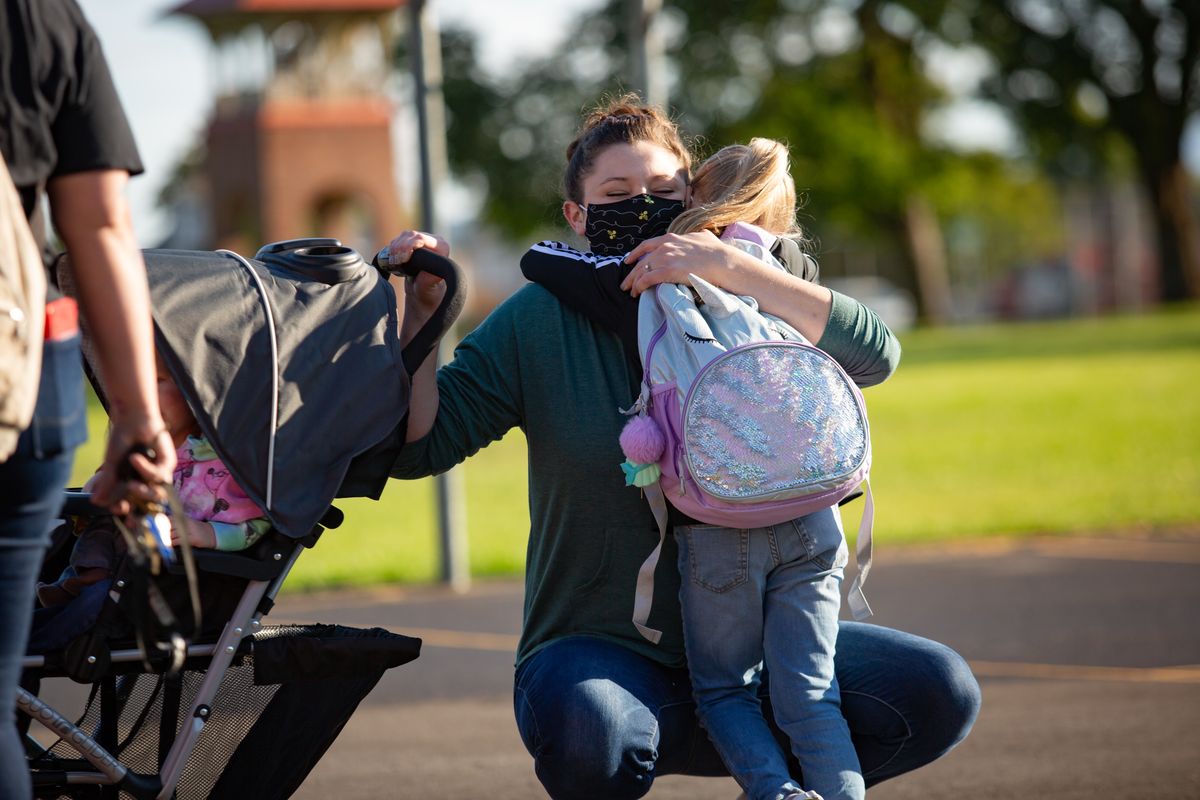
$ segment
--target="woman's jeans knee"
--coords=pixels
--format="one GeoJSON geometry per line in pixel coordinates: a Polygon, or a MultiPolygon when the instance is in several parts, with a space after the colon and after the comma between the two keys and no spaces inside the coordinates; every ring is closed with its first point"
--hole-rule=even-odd
{"type": "Polygon", "coordinates": [[[942,644],[903,632],[864,623],[841,622],[838,641],[837,674],[841,689],[843,715],[849,720],[868,787],[935,761],[964,739],[975,722],[981,702],[980,689],[963,657],[942,644]]]}
{"type": "Polygon", "coordinates": [[[514,693],[514,707],[520,735],[534,759],[536,773],[549,795],[557,800],[577,798],[640,798],[647,793],[653,780],[659,735],[657,719],[642,697],[661,681],[657,666],[622,647],[597,639],[579,636],[551,644],[522,663],[517,672],[514,693]]]}

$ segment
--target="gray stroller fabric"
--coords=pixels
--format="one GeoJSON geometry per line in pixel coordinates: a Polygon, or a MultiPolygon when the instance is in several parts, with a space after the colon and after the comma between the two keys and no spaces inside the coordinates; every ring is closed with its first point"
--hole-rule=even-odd
{"type": "Polygon", "coordinates": [[[303,271],[284,261],[247,259],[228,252],[148,250],[144,254],[151,295],[157,345],[188,404],[195,411],[202,430],[249,497],[259,504],[278,530],[296,539],[309,534],[337,495],[354,457],[392,438],[407,412],[410,388],[398,337],[395,293],[381,272],[365,263],[355,253],[349,261],[342,255],[330,268],[303,271]]]}

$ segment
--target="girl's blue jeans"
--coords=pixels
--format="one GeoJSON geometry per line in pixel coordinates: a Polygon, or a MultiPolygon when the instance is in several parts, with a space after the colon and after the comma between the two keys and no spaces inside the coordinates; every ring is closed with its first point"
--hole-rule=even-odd
{"type": "Polygon", "coordinates": [[[779,800],[800,789],[814,790],[826,800],[863,800],[865,789],[858,758],[840,704],[840,693],[834,669],[841,579],[849,555],[837,510],[828,508],[777,526],[743,530],[707,525],[682,526],[675,530],[679,547],[680,593],[687,658],[699,719],[730,772],[752,800],[779,800]],[[764,663],[772,677],[771,701],[776,723],[790,741],[790,750],[799,764],[799,774],[790,771],[786,759],[763,715],[757,691],[764,663]]]}
{"type": "Polygon", "coordinates": [[[20,435],[15,452],[0,465],[0,796],[12,800],[32,796],[29,773],[15,723],[15,697],[33,609],[35,583],[53,521],[61,507],[64,486],[69,477],[75,447],[87,437],[78,337],[64,341],[48,342],[44,345],[41,384],[32,424],[20,435]]]}
{"type": "MultiPolygon", "coordinates": [[[[618,800],[644,797],[659,774],[729,775],[698,721],[687,669],[664,667],[616,643],[580,635],[557,640],[523,661],[516,670],[514,696],[515,714],[522,739],[534,759],[536,774],[550,796],[559,800],[595,798],[618,800]]],[[[840,622],[834,671],[841,690],[841,703],[867,787],[917,768],[946,753],[966,736],[978,714],[980,690],[964,659],[944,645],[899,631],[862,623],[840,622]]],[[[786,747],[787,737],[775,726],[767,673],[758,689],[763,712],[778,741],[786,747]]]]}

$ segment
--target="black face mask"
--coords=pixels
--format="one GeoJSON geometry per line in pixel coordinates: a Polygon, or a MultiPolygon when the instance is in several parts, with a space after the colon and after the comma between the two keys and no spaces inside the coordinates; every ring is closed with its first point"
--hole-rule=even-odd
{"type": "Polygon", "coordinates": [[[589,204],[586,208],[585,235],[594,254],[602,256],[619,256],[628,253],[643,241],[666,233],[672,221],[684,211],[684,202],[645,194],[605,204],[589,204]]]}

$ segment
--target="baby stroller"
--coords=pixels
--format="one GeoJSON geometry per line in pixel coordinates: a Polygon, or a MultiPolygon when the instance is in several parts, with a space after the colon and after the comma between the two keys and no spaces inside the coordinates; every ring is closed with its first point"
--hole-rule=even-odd
{"type": "MultiPolygon", "coordinates": [[[[148,604],[144,576],[127,557],[110,581],[91,586],[34,632],[18,701],[19,709],[60,738],[48,748],[26,736],[36,797],[100,798],[290,797],[385,671],[418,657],[421,641],[379,629],[359,630],[330,625],[268,627],[261,624],[299,553],[343,521],[335,497],[380,497],[393,458],[404,440],[411,377],[461,310],[466,287],[451,261],[421,250],[402,268],[407,275],[427,270],[446,279],[447,292],[436,314],[405,349],[399,345],[395,293],[387,280],[388,264],[368,264],[354,251],[329,238],[268,244],[251,260],[231,252],[145,251],[157,347],[206,437],[247,495],[266,513],[273,529],[250,549],[239,552],[193,550],[194,571],[178,553],[156,584],[161,602],[148,604]],[[41,678],[64,676],[92,686],[82,717],[73,722],[35,696],[41,678]],[[189,572],[199,585],[200,613],[193,607],[189,572]]],[[[65,517],[99,514],[83,494],[68,493],[65,517]]],[[[60,283],[70,292],[69,265],[61,264],[60,283]]],[[[59,566],[51,557],[43,574],[51,577],[59,566]]],[[[92,378],[103,401],[102,376],[92,378]]]]}

